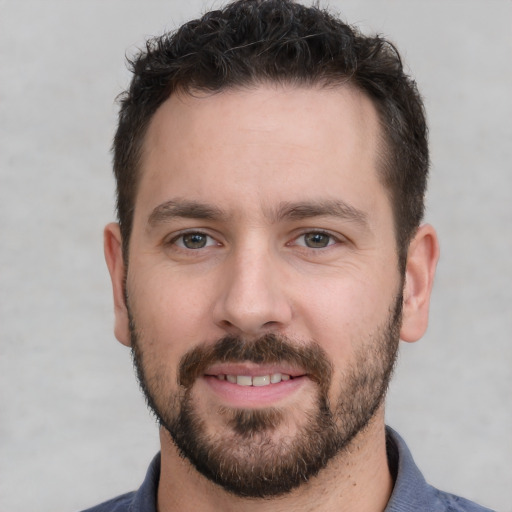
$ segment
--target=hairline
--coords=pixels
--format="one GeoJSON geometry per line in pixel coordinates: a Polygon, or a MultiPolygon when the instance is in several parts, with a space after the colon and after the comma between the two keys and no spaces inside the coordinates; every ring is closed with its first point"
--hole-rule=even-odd
{"type": "MultiPolygon", "coordinates": [[[[403,250],[399,234],[399,221],[395,193],[393,187],[386,178],[390,173],[390,167],[393,161],[391,155],[393,143],[387,128],[384,115],[378,102],[361,86],[356,83],[351,76],[321,76],[305,79],[274,79],[266,77],[250,77],[216,88],[179,84],[160,102],[156,108],[145,120],[136,140],[135,157],[133,165],[133,171],[134,177],[132,191],[128,240],[122,239],[122,245],[123,257],[127,266],[129,259],[129,251],[135,211],[135,206],[142,175],[142,169],[147,135],[156,113],[172,96],[184,95],[193,97],[197,94],[211,96],[225,92],[248,91],[254,90],[262,86],[289,87],[311,89],[333,89],[346,87],[364,96],[371,101],[376,113],[378,122],[376,153],[376,170],[377,178],[387,194],[393,217],[393,228],[400,270],[405,272],[403,250]]],[[[410,243],[405,243],[407,248],[410,243]]]]}

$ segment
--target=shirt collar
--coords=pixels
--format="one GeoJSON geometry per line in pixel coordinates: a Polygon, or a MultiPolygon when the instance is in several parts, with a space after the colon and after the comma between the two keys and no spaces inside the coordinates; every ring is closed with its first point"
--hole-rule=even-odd
{"type": "Polygon", "coordinates": [[[393,491],[389,501],[384,512],[408,512],[411,510],[424,510],[422,506],[431,501],[430,492],[430,487],[417,467],[405,442],[398,433],[389,427],[386,427],[386,442],[388,461],[391,473],[395,475],[395,481],[393,491]]]}
{"type": "MultiPolygon", "coordinates": [[[[410,510],[423,510],[425,505],[431,502],[433,489],[427,483],[417,467],[407,446],[398,433],[389,427],[386,427],[386,441],[388,461],[391,472],[395,480],[393,491],[385,512],[410,512],[410,510]]],[[[155,456],[150,465],[143,483],[133,497],[129,512],[156,512],[156,501],[161,462],[160,453],[155,456]]]]}
{"type": "Polygon", "coordinates": [[[128,510],[130,512],[156,512],[157,510],[156,504],[158,484],[159,483],[161,463],[161,455],[159,452],[153,459],[149,467],[144,480],[138,491],[134,494],[133,499],[128,510]]]}

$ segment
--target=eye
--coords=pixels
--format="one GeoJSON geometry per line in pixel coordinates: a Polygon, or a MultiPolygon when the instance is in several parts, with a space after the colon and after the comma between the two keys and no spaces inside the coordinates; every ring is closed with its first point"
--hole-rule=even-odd
{"type": "Polygon", "coordinates": [[[190,232],[181,235],[174,239],[173,241],[177,246],[188,249],[201,249],[212,245],[216,245],[215,240],[211,237],[201,232],[190,232]]]}
{"type": "Polygon", "coordinates": [[[304,234],[297,238],[297,244],[316,249],[319,248],[324,248],[328,246],[332,245],[336,243],[336,239],[331,235],[327,233],[323,232],[309,232],[304,234]]]}

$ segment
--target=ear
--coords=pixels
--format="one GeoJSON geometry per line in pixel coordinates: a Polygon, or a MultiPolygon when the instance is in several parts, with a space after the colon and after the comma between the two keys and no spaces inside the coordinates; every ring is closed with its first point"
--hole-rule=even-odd
{"type": "Polygon", "coordinates": [[[439,245],[437,236],[433,227],[429,225],[422,225],[418,229],[409,247],[406,268],[402,323],[400,335],[401,339],[408,342],[413,342],[419,340],[427,330],[430,299],[436,267],[439,257],[439,245]]]}
{"type": "Polygon", "coordinates": [[[127,346],[131,345],[129,325],[129,318],[125,300],[125,280],[126,270],[122,252],[122,239],[118,223],[109,223],[104,230],[104,250],[105,258],[112,282],[115,318],[115,325],[114,332],[117,339],[123,344],[127,346]]]}

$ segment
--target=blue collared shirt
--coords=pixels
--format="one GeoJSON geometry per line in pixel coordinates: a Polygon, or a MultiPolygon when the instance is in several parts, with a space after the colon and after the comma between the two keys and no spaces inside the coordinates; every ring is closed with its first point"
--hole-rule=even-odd
{"type": "MultiPolygon", "coordinates": [[[[408,448],[402,438],[391,428],[387,427],[387,446],[389,463],[391,470],[396,476],[393,492],[384,512],[494,512],[468,500],[439,490],[429,485],[417,467],[408,448]]],[[[152,460],[143,483],[137,491],[122,495],[82,512],[156,512],[156,500],[160,469],[160,453],[152,460]]]]}

